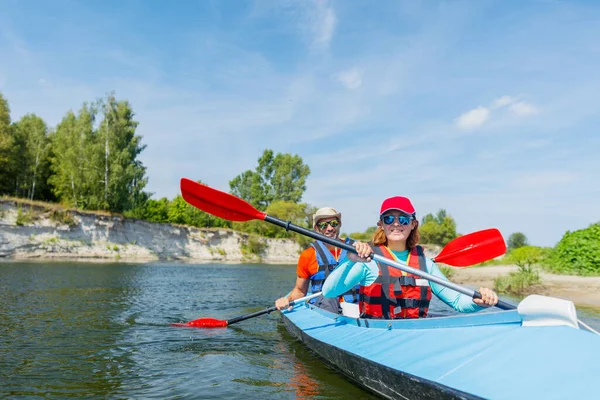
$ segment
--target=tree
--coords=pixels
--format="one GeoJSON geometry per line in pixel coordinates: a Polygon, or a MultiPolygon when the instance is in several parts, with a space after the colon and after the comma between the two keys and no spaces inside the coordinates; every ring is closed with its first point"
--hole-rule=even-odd
{"type": "Polygon", "coordinates": [[[90,105],[85,103],[77,115],[70,111],[63,119],[52,136],[52,154],[51,161],[53,175],[50,179],[57,197],[63,202],[87,209],[102,209],[117,212],[132,210],[144,204],[149,199],[149,194],[143,191],[147,183],[145,175],[146,169],[137,156],[146,148],[141,143],[141,137],[134,134],[138,123],[133,120],[133,111],[126,101],[118,101],[111,95],[90,105]],[[98,125],[98,129],[94,129],[96,118],[99,112],[103,118],[98,125]]]}
{"type": "Polygon", "coordinates": [[[244,199],[263,211],[274,201],[287,201],[299,204],[306,189],[306,179],[310,173],[310,168],[304,164],[302,158],[296,155],[277,153],[275,156],[273,150],[265,150],[258,161],[258,165],[255,171],[248,170],[237,176],[229,183],[231,193],[244,199]]]}
{"type": "Polygon", "coordinates": [[[17,195],[31,199],[38,198],[44,199],[44,197],[36,194],[40,193],[40,184],[44,188],[47,179],[49,175],[48,156],[50,148],[50,144],[48,136],[48,129],[45,122],[39,117],[33,114],[27,114],[13,125],[14,136],[18,149],[19,147],[17,178],[17,195]]]}
{"type": "Polygon", "coordinates": [[[446,210],[440,209],[436,215],[430,214],[425,215],[419,228],[421,237],[421,242],[426,243],[444,246],[457,237],[456,228],[456,223],[452,217],[447,214],[446,210]]]}
{"type": "Polygon", "coordinates": [[[376,230],[377,230],[377,226],[373,226],[368,228],[365,232],[354,232],[348,235],[342,234],[344,235],[340,235],[344,237],[348,236],[353,239],[363,241],[371,241],[376,230]]]}
{"type": "Polygon", "coordinates": [[[520,232],[515,232],[510,235],[508,239],[508,249],[511,250],[517,249],[521,247],[528,246],[528,240],[525,234],[524,234],[520,232]]]}
{"type": "MultiPolygon", "coordinates": [[[[309,212],[310,208],[305,203],[296,203],[284,200],[278,200],[273,202],[272,202],[266,210],[267,214],[286,221],[291,221],[293,224],[304,227],[309,227],[311,214],[309,212]]],[[[266,224],[262,221],[258,221],[266,228],[263,233],[266,237],[274,237],[281,238],[290,237],[295,234],[273,224],[266,224]]]]}
{"type": "Polygon", "coordinates": [[[112,93],[106,99],[99,101],[97,106],[103,113],[103,120],[100,122],[96,140],[97,158],[100,162],[102,175],[100,179],[102,183],[101,205],[103,209],[120,212],[134,208],[136,204],[144,201],[148,196],[143,190],[148,182],[145,176],[146,169],[138,158],[146,146],[141,144],[141,136],[134,134],[139,122],[133,121],[134,113],[128,101],[117,101],[112,93]]]}
{"type": "Polygon", "coordinates": [[[14,189],[15,174],[14,141],[10,118],[10,110],[8,102],[0,92],[0,175],[3,179],[0,179],[0,193],[11,193],[14,189]]]}
{"type": "Polygon", "coordinates": [[[93,131],[92,126],[94,118],[93,111],[84,105],[77,116],[70,110],[58,125],[55,131],[51,136],[53,154],[50,159],[51,167],[53,174],[48,180],[53,187],[53,192],[61,202],[78,207],[88,208],[90,202],[89,195],[89,187],[94,184],[93,175],[89,173],[94,164],[84,156],[91,150],[89,143],[92,139],[93,131]]]}

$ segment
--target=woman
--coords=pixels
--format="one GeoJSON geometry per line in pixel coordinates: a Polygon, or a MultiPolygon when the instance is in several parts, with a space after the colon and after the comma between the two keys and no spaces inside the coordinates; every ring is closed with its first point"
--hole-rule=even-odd
{"type": "Polygon", "coordinates": [[[377,229],[373,236],[372,245],[356,241],[353,245],[357,249],[357,254],[350,253],[329,276],[323,287],[324,297],[336,297],[359,283],[360,287],[359,311],[362,318],[381,318],[388,319],[425,317],[428,312],[432,292],[445,303],[460,312],[475,312],[496,304],[498,300],[497,294],[487,288],[479,288],[482,299],[474,299],[438,284],[374,261],[368,257],[372,252],[408,265],[414,268],[442,278],[447,279],[432,260],[425,258],[422,247],[417,245],[419,238],[418,224],[414,207],[408,198],[399,196],[386,199],[382,204],[377,229]]]}

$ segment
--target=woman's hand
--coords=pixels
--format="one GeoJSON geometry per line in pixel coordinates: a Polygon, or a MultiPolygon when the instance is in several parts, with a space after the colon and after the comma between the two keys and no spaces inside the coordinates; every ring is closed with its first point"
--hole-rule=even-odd
{"type": "Polygon", "coordinates": [[[358,262],[369,262],[372,260],[369,256],[372,252],[372,248],[366,243],[358,241],[354,241],[353,245],[358,253],[348,253],[348,257],[351,261],[358,262]]]}
{"type": "Polygon", "coordinates": [[[498,297],[496,293],[492,290],[484,287],[480,287],[479,292],[483,298],[479,299],[473,299],[473,302],[483,307],[488,307],[496,305],[498,302],[498,297]]]}

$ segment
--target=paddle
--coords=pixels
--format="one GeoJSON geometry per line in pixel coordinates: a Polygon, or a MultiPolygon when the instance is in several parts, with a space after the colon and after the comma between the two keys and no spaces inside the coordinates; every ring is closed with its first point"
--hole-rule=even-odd
{"type": "MultiPolygon", "coordinates": [[[[211,318],[201,318],[184,323],[174,323],[170,326],[181,327],[213,328],[226,327],[232,324],[269,313],[277,310],[277,307],[273,306],[263,310],[233,318],[228,320],[219,320],[211,318]]],[[[289,302],[289,307],[317,297],[321,295],[321,291],[289,302]]]]}
{"type": "MultiPolygon", "coordinates": [[[[183,199],[194,207],[224,219],[241,222],[260,219],[282,227],[289,231],[293,231],[356,254],[355,248],[351,245],[295,225],[288,221],[284,221],[261,212],[245,201],[230,194],[209,187],[186,178],[182,178],[180,183],[183,199]]],[[[439,255],[432,260],[454,266],[465,266],[474,264],[498,257],[506,252],[506,245],[498,229],[487,229],[458,237],[446,245],[439,255]]],[[[387,258],[371,253],[370,258],[404,271],[421,277],[474,298],[481,298],[481,294],[477,291],[470,289],[387,258]]],[[[513,305],[499,300],[495,307],[503,309],[516,309],[513,305]]]]}

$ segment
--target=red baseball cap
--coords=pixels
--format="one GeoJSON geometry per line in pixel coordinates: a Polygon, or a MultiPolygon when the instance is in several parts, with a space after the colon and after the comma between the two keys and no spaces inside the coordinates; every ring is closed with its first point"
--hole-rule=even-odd
{"type": "Polygon", "coordinates": [[[412,204],[408,198],[399,196],[397,196],[388,198],[382,203],[380,212],[380,216],[386,212],[390,210],[398,210],[407,214],[411,215],[415,215],[415,210],[412,204]]]}

